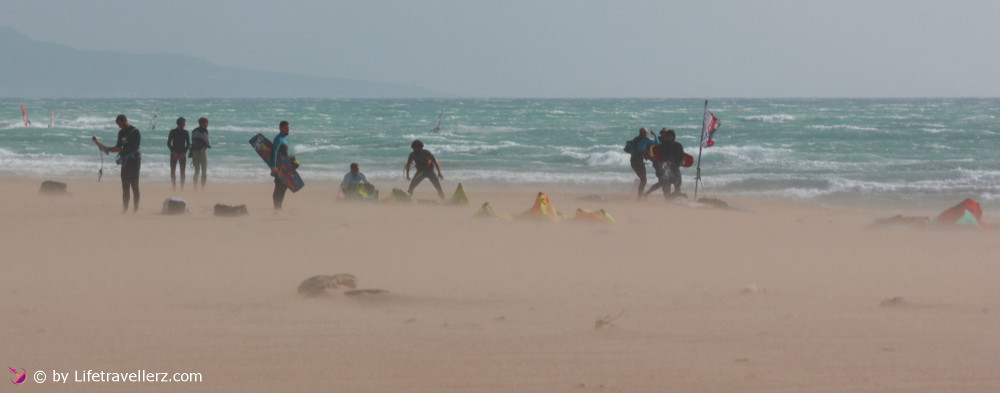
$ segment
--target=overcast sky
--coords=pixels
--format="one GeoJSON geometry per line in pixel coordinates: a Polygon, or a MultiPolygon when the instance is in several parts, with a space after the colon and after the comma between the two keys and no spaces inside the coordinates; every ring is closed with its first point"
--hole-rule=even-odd
{"type": "Polygon", "coordinates": [[[0,0],[0,25],[9,26],[34,39],[68,45],[78,49],[181,54],[205,59],[220,65],[299,74],[408,84],[466,97],[911,97],[998,96],[1000,92],[1000,1],[831,0],[827,1],[689,1],[411,0],[304,1],[226,0],[0,0]]]}

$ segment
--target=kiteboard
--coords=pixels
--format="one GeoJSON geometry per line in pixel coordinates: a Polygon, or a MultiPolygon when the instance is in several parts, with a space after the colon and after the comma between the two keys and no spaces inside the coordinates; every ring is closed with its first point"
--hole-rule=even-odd
{"type": "Polygon", "coordinates": [[[270,168],[277,168],[277,176],[292,192],[296,192],[304,186],[304,182],[294,168],[291,158],[285,153],[278,152],[277,163],[273,163],[273,145],[271,141],[262,134],[257,134],[248,141],[258,154],[270,168]]]}
{"type": "MultiPolygon", "coordinates": [[[[664,160],[659,151],[660,145],[654,145],[649,148],[649,153],[647,158],[652,160],[654,162],[661,162],[664,160]]],[[[694,163],[694,157],[684,152],[684,158],[681,165],[683,167],[691,167],[694,163]]]]}

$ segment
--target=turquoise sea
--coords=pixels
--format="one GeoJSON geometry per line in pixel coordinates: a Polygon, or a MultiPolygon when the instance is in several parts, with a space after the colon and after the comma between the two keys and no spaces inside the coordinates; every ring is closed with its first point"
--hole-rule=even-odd
{"type": "MultiPolygon", "coordinates": [[[[209,152],[209,181],[270,181],[269,173],[246,141],[259,132],[272,139],[282,119],[291,122],[290,147],[302,164],[300,171],[309,188],[331,192],[352,161],[380,188],[404,187],[403,169],[411,141],[420,138],[441,163],[447,193],[460,181],[473,193],[476,187],[497,186],[544,190],[548,187],[570,188],[593,194],[631,193],[636,179],[621,148],[641,128],[674,128],[687,152],[697,157],[704,101],[697,99],[441,99],[411,100],[128,99],[2,99],[0,117],[0,175],[96,181],[101,158],[90,137],[113,143],[117,130],[113,118],[122,112],[142,131],[142,182],[170,181],[166,137],[179,115],[187,118],[189,131],[201,116],[209,118],[213,148],[209,152]],[[20,105],[28,110],[32,126],[23,126],[20,105]],[[442,111],[440,132],[430,131],[442,111]],[[153,114],[158,109],[155,130],[150,127],[153,114]]],[[[701,161],[704,189],[713,197],[739,196],[826,205],[894,206],[940,210],[969,197],[979,200],[987,211],[1000,206],[1000,99],[710,99],[709,108],[722,122],[714,146],[703,150],[701,161]]],[[[118,181],[114,160],[105,158],[105,181],[118,181]]],[[[683,170],[686,192],[693,193],[695,168],[683,170]]]]}

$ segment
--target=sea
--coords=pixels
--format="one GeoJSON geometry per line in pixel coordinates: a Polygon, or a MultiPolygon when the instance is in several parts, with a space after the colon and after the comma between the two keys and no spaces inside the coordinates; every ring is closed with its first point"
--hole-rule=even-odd
{"type": "Polygon", "coordinates": [[[248,142],[257,132],[273,139],[280,121],[290,121],[290,150],[301,162],[300,173],[308,187],[332,194],[353,161],[379,189],[405,188],[404,168],[412,140],[420,139],[440,162],[447,194],[460,182],[473,195],[476,188],[537,190],[558,189],[598,195],[632,195],[637,179],[622,148],[643,126],[654,132],[664,128],[674,129],[686,152],[696,158],[696,166],[682,170],[685,193],[694,194],[696,167],[700,167],[699,196],[760,199],[819,205],[939,211],[970,197],[979,201],[987,211],[1000,205],[1000,98],[932,98],[924,99],[708,99],[708,108],[721,122],[711,147],[699,149],[706,100],[702,99],[0,99],[0,157],[0,176],[98,181],[98,169],[105,168],[104,181],[117,182],[117,169],[112,156],[103,158],[91,140],[92,135],[110,145],[118,134],[114,116],[124,113],[142,133],[142,182],[169,182],[169,156],[165,139],[179,117],[185,117],[190,131],[201,116],[210,120],[209,179],[213,182],[269,182],[269,172],[248,142]],[[23,124],[21,105],[27,110],[31,125],[23,124]],[[440,130],[432,131],[440,114],[440,130]]]}

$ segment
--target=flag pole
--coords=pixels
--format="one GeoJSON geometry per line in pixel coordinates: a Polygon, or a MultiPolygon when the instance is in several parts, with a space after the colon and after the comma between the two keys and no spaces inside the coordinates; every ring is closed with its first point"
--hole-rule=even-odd
{"type": "Polygon", "coordinates": [[[701,176],[700,163],[704,141],[704,136],[706,124],[705,123],[706,120],[704,114],[707,110],[708,99],[705,100],[703,115],[703,121],[702,134],[699,139],[699,151],[697,163],[695,183],[695,188],[694,201],[697,202],[698,190],[699,184],[701,181],[701,176]]]}

